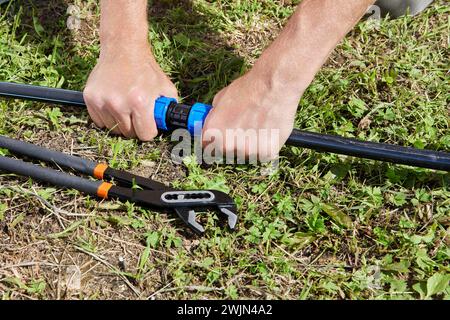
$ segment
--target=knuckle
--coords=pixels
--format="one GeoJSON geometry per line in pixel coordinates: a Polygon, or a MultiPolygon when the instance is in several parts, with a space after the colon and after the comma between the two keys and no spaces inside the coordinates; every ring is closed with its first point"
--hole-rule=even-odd
{"type": "Polygon", "coordinates": [[[133,93],[129,95],[127,100],[128,100],[129,103],[133,108],[142,109],[146,107],[148,102],[148,97],[146,93],[140,92],[133,92],[133,93]]]}
{"type": "Polygon", "coordinates": [[[136,133],[134,131],[130,131],[129,136],[128,138],[133,139],[137,137],[136,133]]]}
{"type": "Polygon", "coordinates": [[[115,112],[120,113],[120,112],[122,108],[122,101],[120,97],[116,95],[110,95],[107,100],[106,103],[106,108],[115,112]]]}
{"type": "Polygon", "coordinates": [[[130,121],[125,121],[125,119],[119,123],[120,129],[123,135],[128,138],[133,138],[134,136],[134,132],[132,127],[130,121]]]}
{"type": "Polygon", "coordinates": [[[93,108],[98,108],[101,104],[99,95],[90,89],[85,89],[83,92],[83,98],[87,106],[93,108]]]}
{"type": "Polygon", "coordinates": [[[106,124],[109,130],[110,128],[112,132],[116,133],[120,133],[120,131],[116,123],[114,122],[109,123],[106,124]]]}
{"type": "Polygon", "coordinates": [[[89,100],[93,98],[94,94],[95,91],[89,86],[87,86],[83,91],[83,98],[89,100]]]}

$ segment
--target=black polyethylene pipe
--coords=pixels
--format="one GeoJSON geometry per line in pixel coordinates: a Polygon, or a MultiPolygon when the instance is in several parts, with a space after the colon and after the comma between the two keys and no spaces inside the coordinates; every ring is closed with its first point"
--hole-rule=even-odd
{"type": "Polygon", "coordinates": [[[56,88],[51,88],[39,86],[21,84],[5,82],[0,82],[0,96],[11,98],[44,102],[54,104],[72,106],[86,106],[82,92],[75,91],[56,88]]]}
{"type": "MultiPolygon", "coordinates": [[[[413,148],[380,143],[368,142],[332,135],[306,132],[294,129],[286,144],[315,150],[322,152],[327,152],[340,154],[407,165],[445,171],[450,171],[450,154],[445,152],[440,152],[429,150],[421,150],[413,148]]],[[[85,106],[82,93],[77,91],[51,88],[11,83],[0,82],[0,96],[22,99],[32,100],[56,104],[75,106],[85,106]]]]}
{"type": "Polygon", "coordinates": [[[302,131],[294,129],[291,135],[287,141],[288,146],[289,145],[316,150],[322,152],[327,152],[341,154],[351,156],[395,163],[438,170],[450,171],[450,154],[445,152],[440,152],[428,150],[422,150],[414,148],[382,143],[369,142],[332,135],[314,133],[302,131]]]}

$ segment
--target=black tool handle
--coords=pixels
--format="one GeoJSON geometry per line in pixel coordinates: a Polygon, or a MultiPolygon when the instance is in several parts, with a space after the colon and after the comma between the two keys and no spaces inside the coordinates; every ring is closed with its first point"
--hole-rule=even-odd
{"type": "Polygon", "coordinates": [[[9,138],[4,136],[0,136],[0,148],[5,148],[16,154],[22,155],[47,162],[56,164],[60,166],[72,169],[85,174],[92,175],[97,165],[94,161],[87,160],[79,157],[51,150],[29,143],[9,138]]]}
{"type": "Polygon", "coordinates": [[[21,176],[25,176],[45,182],[54,185],[62,187],[75,189],[91,195],[97,195],[100,186],[104,182],[100,181],[92,181],[75,176],[70,175],[65,173],[42,167],[29,163],[23,161],[1,156],[0,157],[0,171],[3,171],[16,174],[21,176]]]}
{"type": "MultiPolygon", "coordinates": [[[[4,148],[7,149],[13,153],[35,159],[55,164],[59,166],[71,169],[75,171],[99,178],[94,174],[99,164],[93,161],[88,160],[75,156],[52,150],[22,141],[9,138],[4,136],[0,136],[0,148],[4,148]]],[[[124,171],[118,170],[106,166],[102,178],[105,180],[113,180],[120,185],[130,187],[137,185],[148,190],[158,190],[169,189],[163,184],[150,179],[135,175],[124,171]]]]}
{"type": "Polygon", "coordinates": [[[286,144],[304,148],[308,148],[323,152],[329,152],[364,158],[391,162],[395,163],[446,171],[450,171],[450,154],[445,152],[441,152],[425,150],[382,143],[368,142],[350,138],[345,138],[338,136],[321,134],[302,131],[294,129],[286,144]]]}

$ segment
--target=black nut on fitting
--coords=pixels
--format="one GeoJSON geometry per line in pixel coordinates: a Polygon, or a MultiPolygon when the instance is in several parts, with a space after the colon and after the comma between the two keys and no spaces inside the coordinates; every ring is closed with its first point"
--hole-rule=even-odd
{"type": "Polygon", "coordinates": [[[180,104],[173,102],[168,106],[166,117],[166,121],[167,125],[171,130],[180,128],[187,129],[188,125],[188,120],[189,116],[192,106],[188,105],[180,104]]]}

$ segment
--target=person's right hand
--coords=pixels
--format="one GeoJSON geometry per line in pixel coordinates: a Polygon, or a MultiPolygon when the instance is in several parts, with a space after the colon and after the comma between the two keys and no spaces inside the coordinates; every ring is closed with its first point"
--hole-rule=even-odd
{"type": "Polygon", "coordinates": [[[90,75],[84,93],[84,97],[90,115],[95,124],[101,128],[105,127],[111,129],[113,133],[122,134],[126,137],[131,138],[137,137],[143,141],[152,140],[158,133],[154,117],[154,108],[155,100],[162,96],[178,98],[177,89],[168,77],[163,72],[152,55],[149,44],[140,46],[103,48],[98,63],[90,75]]]}

